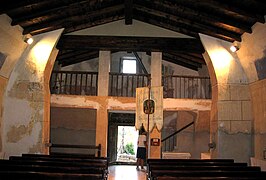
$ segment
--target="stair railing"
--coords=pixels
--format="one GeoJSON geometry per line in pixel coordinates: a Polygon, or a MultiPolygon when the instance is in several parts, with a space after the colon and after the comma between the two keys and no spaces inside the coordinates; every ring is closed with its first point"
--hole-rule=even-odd
{"type": "Polygon", "coordinates": [[[162,149],[162,152],[169,151],[167,152],[172,151],[173,151],[175,147],[176,143],[176,138],[177,134],[181,132],[187,128],[194,124],[194,121],[186,125],[170,135],[161,140],[162,146],[161,145],[162,149]]]}

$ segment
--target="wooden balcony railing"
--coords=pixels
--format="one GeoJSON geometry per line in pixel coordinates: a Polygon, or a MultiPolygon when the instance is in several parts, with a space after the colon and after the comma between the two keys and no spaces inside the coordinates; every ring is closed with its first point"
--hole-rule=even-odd
{"type": "Polygon", "coordinates": [[[60,94],[81,95],[88,95],[95,96],[97,95],[98,81],[98,72],[92,72],[72,71],[53,71],[51,76],[50,83],[50,90],[52,94],[60,94]]]}
{"type": "MultiPolygon", "coordinates": [[[[52,94],[61,94],[82,95],[86,95],[97,96],[98,82],[98,72],[65,71],[53,71],[50,81],[50,88],[52,94]]],[[[167,76],[162,76],[162,85],[164,88],[164,98],[179,98],[202,99],[211,99],[211,85],[210,78],[208,77],[184,76],[171,75],[167,76]]],[[[109,96],[131,97],[135,97],[136,93],[136,88],[141,87],[147,87],[150,75],[148,74],[135,74],[113,73],[109,73],[109,96]]]]}
{"type": "Polygon", "coordinates": [[[136,93],[136,88],[139,87],[144,87],[148,86],[148,82],[149,78],[150,75],[146,74],[135,74],[115,73],[109,73],[109,96],[114,96],[131,97],[135,97],[136,93]]]}
{"type": "Polygon", "coordinates": [[[210,78],[208,77],[187,76],[185,76],[169,75],[167,76],[163,76],[162,84],[164,87],[164,98],[180,98],[199,99],[210,99],[211,97],[211,85],[210,78]]]}

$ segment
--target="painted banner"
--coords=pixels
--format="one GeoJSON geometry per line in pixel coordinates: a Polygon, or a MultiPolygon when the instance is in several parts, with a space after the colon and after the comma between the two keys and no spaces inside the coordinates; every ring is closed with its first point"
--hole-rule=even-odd
{"type": "Polygon", "coordinates": [[[163,126],[163,88],[162,86],[158,87],[151,87],[150,92],[150,102],[149,99],[149,88],[147,87],[140,88],[136,88],[136,118],[135,125],[136,129],[140,129],[143,123],[143,125],[146,131],[148,128],[148,115],[149,117],[149,132],[151,132],[155,126],[160,132],[163,126]]]}

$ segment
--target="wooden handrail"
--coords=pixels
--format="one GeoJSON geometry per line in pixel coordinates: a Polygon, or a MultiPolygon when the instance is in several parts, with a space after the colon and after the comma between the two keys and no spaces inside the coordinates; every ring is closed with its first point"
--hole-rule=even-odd
{"type": "Polygon", "coordinates": [[[179,133],[193,124],[194,124],[194,121],[181,128],[175,132],[165,138],[160,141],[163,142],[168,139],[179,133]]]}

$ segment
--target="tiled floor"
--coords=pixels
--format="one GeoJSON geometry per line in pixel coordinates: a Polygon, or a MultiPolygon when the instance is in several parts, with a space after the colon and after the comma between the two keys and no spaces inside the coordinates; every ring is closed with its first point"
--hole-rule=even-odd
{"type": "Polygon", "coordinates": [[[128,165],[112,165],[114,166],[109,166],[109,171],[108,180],[146,180],[146,173],[142,171],[138,171],[136,170],[136,166],[128,165]]]}

